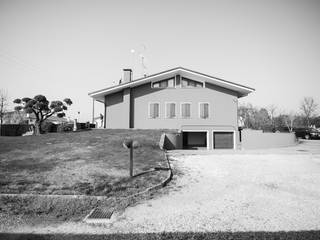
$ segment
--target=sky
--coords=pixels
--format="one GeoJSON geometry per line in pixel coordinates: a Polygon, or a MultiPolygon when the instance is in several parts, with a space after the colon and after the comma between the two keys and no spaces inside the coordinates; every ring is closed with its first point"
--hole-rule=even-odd
{"type": "MultiPolygon", "coordinates": [[[[254,88],[255,92],[241,99],[239,103],[251,103],[255,106],[264,107],[276,104],[279,112],[299,111],[300,103],[305,96],[313,97],[320,106],[320,1],[316,0],[233,0],[185,1],[169,0],[154,1],[94,0],[0,0],[0,88],[7,91],[11,101],[17,98],[28,97],[43,94],[50,100],[58,100],[70,97],[74,103],[66,114],[83,122],[92,120],[92,100],[87,93],[113,85],[121,78],[123,68],[133,68],[135,78],[141,77],[143,73],[140,54],[144,56],[148,75],[179,66],[187,68],[254,88]]],[[[96,115],[103,112],[103,104],[96,103],[96,115]]]]}

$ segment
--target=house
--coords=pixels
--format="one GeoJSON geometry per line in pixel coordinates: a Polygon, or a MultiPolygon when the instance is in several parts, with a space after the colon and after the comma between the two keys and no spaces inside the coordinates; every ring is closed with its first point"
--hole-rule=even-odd
{"type": "MultiPolygon", "coordinates": [[[[30,125],[35,123],[36,119],[36,117],[34,113],[28,114],[30,113],[26,113],[23,111],[11,111],[4,113],[3,122],[3,124],[22,124],[20,123],[30,124],[30,125]]],[[[52,115],[45,121],[50,122],[57,124],[69,122],[66,118],[60,118],[54,115],[52,115]]]]}
{"type": "Polygon", "coordinates": [[[238,98],[246,96],[255,90],[252,88],[211,76],[181,67],[177,67],[169,70],[134,80],[132,80],[132,73],[131,69],[124,69],[122,81],[117,85],[89,93],[93,100],[104,104],[104,127],[115,129],[119,128],[124,129],[128,128],[143,129],[176,129],[180,131],[182,135],[183,148],[188,148],[192,147],[212,149],[230,148],[233,149],[237,148],[239,140],[237,108],[238,106],[238,98]]]}

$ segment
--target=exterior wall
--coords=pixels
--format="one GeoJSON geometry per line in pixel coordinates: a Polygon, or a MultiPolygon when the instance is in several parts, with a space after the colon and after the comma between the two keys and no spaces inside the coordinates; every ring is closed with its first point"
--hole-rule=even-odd
{"type": "Polygon", "coordinates": [[[284,147],[291,146],[297,144],[297,141],[294,133],[264,133],[260,130],[242,130],[242,137],[241,148],[244,149],[256,149],[269,148],[284,147]]]}
{"type": "Polygon", "coordinates": [[[106,127],[115,129],[120,128],[129,128],[129,102],[130,98],[128,92],[128,90],[126,91],[127,90],[119,92],[106,96],[106,127]]]}
{"type": "Polygon", "coordinates": [[[206,125],[237,128],[237,96],[234,92],[208,84],[207,83],[205,88],[173,88],[157,89],[151,88],[150,83],[132,89],[131,95],[132,94],[134,101],[134,128],[143,129],[180,129],[185,125],[201,126],[206,125]],[[148,115],[149,102],[156,102],[160,103],[160,117],[156,119],[150,119],[148,115]],[[172,102],[176,103],[176,118],[171,119],[165,118],[165,106],[166,102],[172,102]],[[209,119],[201,119],[199,116],[199,102],[209,102],[209,119]],[[180,115],[181,113],[180,104],[184,102],[191,103],[191,117],[187,119],[182,119],[180,115]]]}

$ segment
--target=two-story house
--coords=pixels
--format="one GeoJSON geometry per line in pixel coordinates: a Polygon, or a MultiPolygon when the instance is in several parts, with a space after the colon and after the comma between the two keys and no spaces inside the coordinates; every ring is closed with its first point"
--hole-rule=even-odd
{"type": "Polygon", "coordinates": [[[121,129],[131,128],[140,129],[176,129],[182,132],[184,148],[193,147],[204,147],[208,149],[236,148],[238,139],[238,118],[237,114],[238,102],[238,98],[245,96],[255,90],[252,88],[231,82],[194,71],[180,67],[172,69],[138,79],[132,81],[132,71],[129,69],[123,69],[123,77],[120,84],[110,87],[89,93],[89,95],[94,101],[98,101],[104,104],[104,128],[121,129]]]}

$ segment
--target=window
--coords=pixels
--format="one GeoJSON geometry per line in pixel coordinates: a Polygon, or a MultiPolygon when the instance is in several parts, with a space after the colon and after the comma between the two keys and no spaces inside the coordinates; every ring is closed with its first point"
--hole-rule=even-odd
{"type": "Polygon", "coordinates": [[[199,112],[200,118],[205,119],[209,118],[209,103],[200,103],[199,112]]]}
{"type": "Polygon", "coordinates": [[[166,118],[175,118],[176,116],[176,104],[174,103],[166,103],[166,118]]]}
{"type": "Polygon", "coordinates": [[[168,79],[152,83],[152,87],[155,88],[174,88],[175,86],[175,79],[173,78],[169,78],[171,79],[168,79]]]}
{"type": "Polygon", "coordinates": [[[168,87],[168,81],[161,81],[160,83],[159,81],[160,87],[160,88],[164,88],[168,87]]]}
{"type": "Polygon", "coordinates": [[[190,118],[191,114],[191,104],[189,103],[182,103],[181,106],[181,117],[184,118],[190,118]]]}
{"type": "Polygon", "coordinates": [[[159,118],[159,103],[149,103],[149,118],[154,118],[152,119],[159,118]]]}
{"type": "Polygon", "coordinates": [[[158,82],[154,83],[153,84],[153,88],[159,88],[160,87],[160,83],[158,82]]]}
{"type": "Polygon", "coordinates": [[[182,78],[181,85],[184,88],[201,88],[203,87],[203,83],[201,82],[199,82],[185,78],[182,78]]]}
{"type": "Polygon", "coordinates": [[[168,87],[174,87],[174,79],[170,79],[166,81],[168,82],[168,87]]]}

